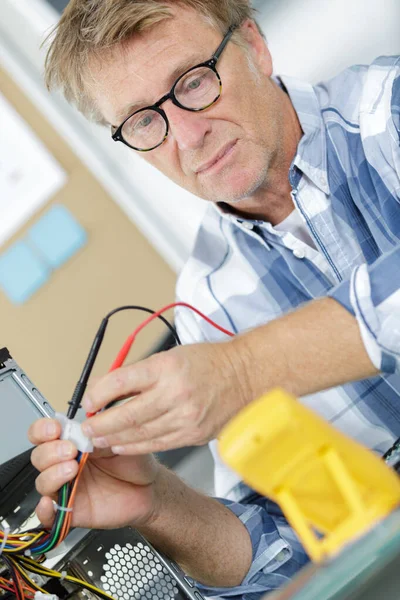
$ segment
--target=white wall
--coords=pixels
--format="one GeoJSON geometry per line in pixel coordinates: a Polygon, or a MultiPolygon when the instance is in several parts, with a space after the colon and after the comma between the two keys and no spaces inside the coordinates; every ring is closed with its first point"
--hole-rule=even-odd
{"type": "MultiPolygon", "coordinates": [[[[206,204],[185,192],[159,174],[123,146],[110,141],[108,131],[88,123],[58,96],[48,96],[41,81],[43,53],[37,49],[44,33],[57,17],[44,0],[0,0],[0,61],[48,117],[117,201],[174,269],[179,270],[190,250],[195,234],[206,204]]],[[[260,10],[259,20],[265,30],[275,66],[275,71],[306,79],[313,82],[330,76],[349,65],[358,62],[369,62],[379,54],[400,53],[400,0],[269,0],[258,3],[260,10]]]]}
{"type": "Polygon", "coordinates": [[[275,72],[302,78],[312,82],[328,78],[350,65],[360,63],[368,63],[381,54],[400,54],[400,0],[280,0],[259,2],[259,20],[266,34],[269,47],[274,60],[275,72]]]}
{"type": "Polygon", "coordinates": [[[44,0],[0,0],[0,63],[10,74],[70,145],[80,158],[100,181],[121,207],[142,231],[173,269],[177,270],[181,267],[188,252],[188,242],[174,230],[170,223],[174,223],[177,230],[176,218],[166,217],[164,211],[160,210],[159,199],[162,195],[162,182],[155,190],[153,181],[144,175],[142,162],[133,161],[132,154],[125,151],[122,145],[111,142],[109,132],[105,129],[89,123],[57,94],[50,95],[44,87],[42,76],[45,51],[38,49],[45,35],[56,21],[58,16],[44,0]],[[154,190],[151,196],[148,190],[154,190]]]}

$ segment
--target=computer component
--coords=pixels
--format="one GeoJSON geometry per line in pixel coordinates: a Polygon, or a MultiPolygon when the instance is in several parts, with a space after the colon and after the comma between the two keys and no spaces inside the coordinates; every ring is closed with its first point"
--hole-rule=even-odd
{"type": "Polygon", "coordinates": [[[50,405],[11,356],[7,348],[1,348],[0,353],[0,399],[2,410],[3,429],[2,433],[3,439],[0,449],[0,466],[31,448],[27,437],[27,432],[32,422],[41,417],[49,417],[55,414],[50,405]]]}
{"type": "MultiPolygon", "coordinates": [[[[174,600],[201,600],[202,596],[177,565],[158,552],[134,529],[128,527],[117,530],[95,530],[88,532],[76,528],[65,541],[64,556],[56,555],[57,568],[104,589],[117,600],[158,600],[165,597],[174,600]]],[[[32,513],[39,499],[34,483],[38,473],[30,463],[32,447],[27,438],[28,427],[38,418],[55,416],[53,409],[6,349],[2,348],[0,352],[0,400],[4,415],[3,440],[0,449],[0,519],[6,519],[12,531],[19,528],[32,513]]],[[[60,597],[82,597],[82,592],[66,581],[56,582],[49,580],[44,586],[48,592],[55,593],[60,597]]],[[[86,590],[83,595],[87,598],[94,596],[86,590]]]]}
{"type": "Polygon", "coordinates": [[[0,353],[0,403],[2,418],[2,441],[0,445],[0,517],[7,520],[11,527],[16,528],[31,514],[39,498],[35,491],[34,482],[38,472],[31,466],[30,457],[32,446],[29,442],[27,434],[30,425],[38,418],[52,416],[54,412],[51,407],[12,357],[7,348],[1,348],[0,353]]]}
{"type": "MultiPolygon", "coordinates": [[[[128,527],[116,530],[94,530],[89,533],[57,564],[56,568],[59,572],[66,570],[70,574],[103,589],[117,600],[202,600],[203,596],[195,586],[193,581],[185,575],[178,565],[161,554],[137,531],[128,527]]],[[[69,592],[74,591],[71,586],[69,592]]]]}
{"type": "Polygon", "coordinates": [[[400,439],[397,439],[396,441],[388,450],[384,455],[384,461],[400,475],[400,439]]]}

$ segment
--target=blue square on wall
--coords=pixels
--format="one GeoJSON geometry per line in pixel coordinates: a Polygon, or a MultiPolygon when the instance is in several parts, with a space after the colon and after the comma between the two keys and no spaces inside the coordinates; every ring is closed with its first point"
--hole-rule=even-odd
{"type": "Polygon", "coordinates": [[[27,243],[21,241],[16,243],[6,251],[0,255],[0,285],[4,292],[14,304],[21,304],[28,300],[38,289],[46,283],[49,277],[50,271],[46,264],[40,260],[27,243]]]}
{"type": "Polygon", "coordinates": [[[58,268],[68,260],[80,249],[87,243],[87,235],[85,230],[78,222],[67,208],[62,205],[55,205],[42,216],[30,229],[28,233],[28,240],[52,268],[58,268]]]}

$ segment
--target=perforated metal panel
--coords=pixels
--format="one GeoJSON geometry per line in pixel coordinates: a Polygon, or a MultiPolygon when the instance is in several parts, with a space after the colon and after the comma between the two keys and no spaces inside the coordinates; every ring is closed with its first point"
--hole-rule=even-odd
{"type": "Polygon", "coordinates": [[[115,544],[105,555],[107,562],[103,565],[104,575],[100,577],[104,590],[119,600],[138,600],[142,599],[151,600],[158,600],[164,598],[169,598],[173,600],[178,592],[175,582],[149,547],[139,541],[135,547],[129,542],[121,548],[120,544],[115,544]]]}
{"type": "Polygon", "coordinates": [[[92,531],[69,553],[57,567],[58,570],[66,570],[71,574],[92,583],[101,588],[117,600],[202,600],[202,595],[194,586],[193,581],[185,575],[177,565],[156,551],[136,530],[129,528],[124,528],[119,530],[105,531],[92,531]]]}

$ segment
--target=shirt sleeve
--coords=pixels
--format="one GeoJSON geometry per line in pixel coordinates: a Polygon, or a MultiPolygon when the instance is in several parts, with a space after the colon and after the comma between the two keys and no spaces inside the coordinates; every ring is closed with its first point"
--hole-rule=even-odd
{"type": "Polygon", "coordinates": [[[274,517],[270,515],[267,509],[263,504],[269,501],[260,496],[260,504],[239,503],[224,499],[217,498],[217,500],[229,508],[242,522],[245,526],[251,539],[253,554],[251,567],[240,586],[229,588],[223,588],[207,587],[197,583],[196,585],[207,598],[211,598],[239,600],[260,600],[265,593],[279,588],[290,581],[295,574],[309,559],[296,536],[283,517],[274,517]]]}
{"type": "MultiPolygon", "coordinates": [[[[360,265],[353,271],[351,279],[340,284],[331,291],[329,295],[336,299],[339,303],[356,317],[367,353],[375,367],[382,372],[389,373],[400,372],[400,243],[391,251],[383,255],[372,265],[360,265]]],[[[362,106],[360,122],[362,139],[367,160],[371,166],[381,173],[387,190],[399,203],[391,214],[387,214],[384,203],[379,206],[380,210],[386,214],[387,221],[392,224],[392,232],[396,230],[394,222],[400,223],[400,57],[382,57],[376,64],[376,77],[374,81],[379,94],[366,94],[365,98],[374,98],[374,104],[370,106],[366,99],[362,106]],[[389,70],[387,64],[392,65],[389,70]]]]}
{"type": "Polygon", "coordinates": [[[391,373],[400,372],[400,244],[392,251],[384,255],[371,265],[362,264],[354,270],[351,279],[340,284],[331,291],[329,295],[335,299],[357,319],[363,341],[367,352],[372,362],[377,369],[385,373],[391,373]]]}

